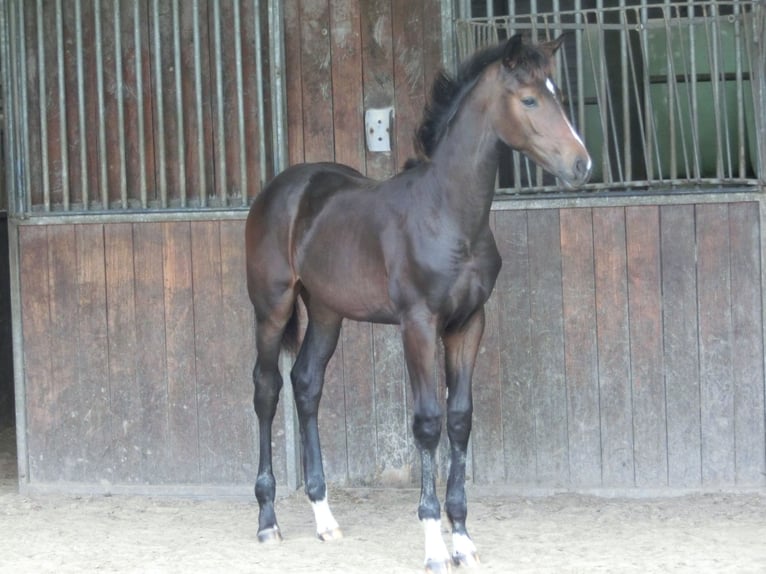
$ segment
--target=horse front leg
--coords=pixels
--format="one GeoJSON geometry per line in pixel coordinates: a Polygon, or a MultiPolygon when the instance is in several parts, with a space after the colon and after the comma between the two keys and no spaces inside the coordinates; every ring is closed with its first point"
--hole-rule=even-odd
{"type": "Polygon", "coordinates": [[[445,356],[446,365],[445,369],[448,389],[447,410],[447,425],[450,442],[450,468],[447,487],[446,508],[447,514],[452,526],[453,548],[453,561],[457,564],[472,566],[478,565],[479,561],[477,550],[466,529],[467,505],[465,485],[466,452],[472,425],[472,374],[485,324],[484,311],[482,307],[459,329],[444,336],[445,356]]]}
{"type": "Polygon", "coordinates": [[[336,347],[341,325],[341,318],[334,315],[325,313],[320,317],[315,309],[309,309],[309,321],[305,337],[291,374],[295,400],[299,418],[303,458],[305,489],[315,515],[317,537],[323,541],[342,539],[342,532],[329,507],[327,496],[327,490],[322,460],[317,418],[326,367],[336,347]]]}
{"type": "Polygon", "coordinates": [[[438,401],[435,376],[436,317],[424,314],[402,324],[403,345],[413,393],[414,404],[413,435],[421,457],[421,493],[418,511],[418,516],[424,529],[425,539],[425,567],[427,572],[451,572],[451,561],[441,533],[441,510],[435,487],[435,453],[440,439],[442,414],[438,401]]]}

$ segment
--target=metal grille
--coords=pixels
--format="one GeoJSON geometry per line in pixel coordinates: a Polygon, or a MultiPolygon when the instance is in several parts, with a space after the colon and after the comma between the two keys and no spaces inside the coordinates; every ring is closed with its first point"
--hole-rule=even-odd
{"type": "Polygon", "coordinates": [[[201,208],[233,208],[245,206],[272,175],[280,159],[281,100],[272,96],[279,93],[281,7],[277,1],[188,0],[5,0],[1,2],[5,96],[8,106],[7,156],[12,169],[7,178],[12,211],[19,215],[37,215],[46,213],[201,208]]]}
{"type": "MultiPolygon", "coordinates": [[[[604,7],[602,2],[561,2],[575,9],[561,12],[559,1],[508,2],[508,15],[497,16],[497,3],[487,2],[486,17],[457,20],[458,50],[461,58],[482,47],[502,40],[517,32],[526,32],[539,41],[569,32],[559,57],[558,80],[569,115],[583,136],[594,160],[594,175],[588,188],[606,190],[644,190],[678,188],[707,188],[730,189],[762,185],[766,180],[764,131],[766,104],[766,4],[762,1],[700,2],[619,2],[619,6],[604,7]]],[[[559,190],[555,180],[519,154],[509,151],[498,173],[498,192],[505,193],[559,190]]],[[[463,5],[463,15],[471,8],[463,5]]]]}

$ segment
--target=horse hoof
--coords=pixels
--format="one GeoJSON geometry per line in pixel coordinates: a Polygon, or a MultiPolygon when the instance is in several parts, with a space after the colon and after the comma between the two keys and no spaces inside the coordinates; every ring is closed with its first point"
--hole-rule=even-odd
{"type": "Polygon", "coordinates": [[[271,544],[279,544],[282,540],[282,536],[279,527],[275,526],[270,528],[265,529],[258,532],[258,539],[260,543],[271,544]]]}
{"type": "Polygon", "coordinates": [[[333,528],[325,531],[321,533],[317,533],[317,536],[321,541],[326,542],[339,540],[343,538],[342,532],[340,528],[333,528]]]}
{"type": "Polygon", "coordinates": [[[453,562],[455,566],[464,566],[470,568],[472,568],[480,566],[480,560],[477,552],[467,554],[455,554],[453,557],[453,562]]]}
{"type": "Polygon", "coordinates": [[[451,563],[448,561],[428,560],[425,566],[425,570],[427,574],[448,574],[452,572],[451,563]]]}

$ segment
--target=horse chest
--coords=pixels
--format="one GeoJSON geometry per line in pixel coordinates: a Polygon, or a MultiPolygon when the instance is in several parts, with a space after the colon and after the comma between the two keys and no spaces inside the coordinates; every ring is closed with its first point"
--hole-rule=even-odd
{"type": "Polygon", "coordinates": [[[500,266],[500,258],[493,238],[489,234],[471,246],[459,239],[443,237],[428,244],[424,244],[411,252],[401,282],[394,285],[392,299],[400,301],[405,307],[425,302],[432,312],[440,315],[448,322],[468,316],[485,303],[492,291],[500,266]]]}

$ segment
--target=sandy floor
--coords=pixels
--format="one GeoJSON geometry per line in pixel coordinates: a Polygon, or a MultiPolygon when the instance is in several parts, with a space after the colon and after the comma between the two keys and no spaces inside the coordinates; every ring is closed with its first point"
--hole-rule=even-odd
{"type": "MultiPolygon", "coordinates": [[[[322,543],[314,538],[311,511],[302,494],[296,493],[278,500],[278,516],[286,540],[279,546],[259,546],[255,537],[257,506],[252,501],[236,500],[199,501],[121,497],[84,497],[48,496],[32,499],[16,494],[14,455],[6,448],[0,452],[0,572],[287,572],[291,573],[421,572],[422,534],[415,516],[416,490],[334,490],[330,502],[346,536],[341,542],[322,543]]],[[[619,573],[700,572],[766,573],[766,494],[696,496],[653,500],[609,499],[572,495],[535,498],[472,493],[468,524],[483,560],[482,572],[615,572],[619,573]]]]}

